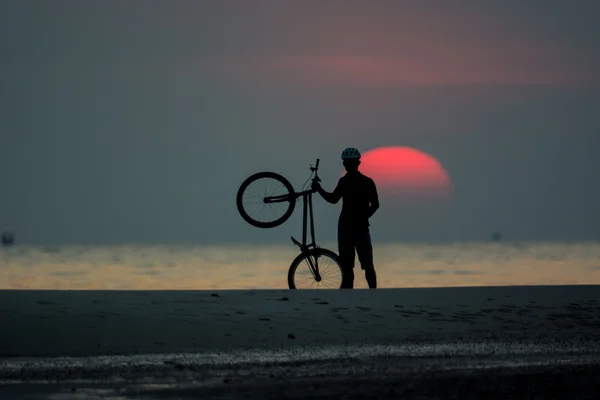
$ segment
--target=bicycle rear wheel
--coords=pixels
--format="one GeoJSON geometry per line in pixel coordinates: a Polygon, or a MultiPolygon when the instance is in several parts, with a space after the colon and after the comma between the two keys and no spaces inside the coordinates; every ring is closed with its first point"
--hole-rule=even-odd
{"type": "Polygon", "coordinates": [[[237,193],[236,200],[238,210],[243,219],[255,227],[264,228],[271,228],[280,225],[288,219],[293,213],[295,206],[296,198],[294,190],[290,182],[285,178],[277,173],[269,172],[261,172],[248,177],[241,185],[237,193]],[[276,201],[266,203],[264,198],[276,198],[276,201]]]}
{"type": "Polygon", "coordinates": [[[329,250],[321,248],[315,248],[300,254],[292,263],[288,272],[288,285],[290,289],[337,289],[341,288],[343,274],[339,257],[333,252],[329,250]],[[311,261],[313,266],[318,269],[318,278],[311,267],[311,261]]]}

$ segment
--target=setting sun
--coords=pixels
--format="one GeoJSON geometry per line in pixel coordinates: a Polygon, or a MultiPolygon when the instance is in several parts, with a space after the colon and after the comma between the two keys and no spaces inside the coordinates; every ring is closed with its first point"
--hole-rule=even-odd
{"type": "Polygon", "coordinates": [[[447,197],[451,191],[451,180],[448,174],[437,159],[425,153],[409,147],[392,146],[377,148],[363,153],[360,171],[373,179],[377,185],[379,190],[384,192],[390,191],[407,195],[422,196],[447,197]]]}

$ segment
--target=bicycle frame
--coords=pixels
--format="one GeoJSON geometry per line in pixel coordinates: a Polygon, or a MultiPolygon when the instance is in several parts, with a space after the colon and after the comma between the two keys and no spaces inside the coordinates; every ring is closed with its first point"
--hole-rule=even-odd
{"type": "Polygon", "coordinates": [[[293,236],[291,239],[301,250],[303,252],[307,251],[311,248],[316,248],[315,235],[313,214],[312,199],[312,193],[314,193],[314,190],[306,191],[299,194],[303,196],[303,217],[302,238],[302,242],[297,241],[293,236]],[[311,243],[307,243],[307,216],[309,219],[309,224],[311,239],[311,243]]]}
{"type": "MultiPolygon", "coordinates": [[[[309,189],[301,192],[296,192],[292,194],[276,196],[272,196],[264,198],[264,203],[274,203],[290,201],[296,201],[297,198],[302,197],[303,203],[303,215],[302,238],[302,242],[297,241],[295,238],[291,237],[291,240],[304,252],[316,247],[314,223],[312,199],[312,194],[317,191],[313,189],[309,189]],[[311,239],[311,243],[307,243],[307,225],[309,224],[311,239]],[[309,217],[310,221],[306,221],[309,217]]],[[[311,171],[315,173],[315,175],[312,179],[312,181],[320,181],[318,174],[319,159],[317,159],[315,167],[310,166],[311,171]]]]}
{"type": "MultiPolygon", "coordinates": [[[[291,236],[291,241],[301,249],[301,252],[307,252],[312,248],[316,248],[315,234],[313,213],[312,194],[317,191],[313,189],[309,189],[304,191],[286,195],[274,196],[266,197],[264,200],[265,203],[273,203],[291,201],[295,201],[302,196],[303,205],[302,243],[291,236]],[[311,238],[311,242],[307,244],[307,224],[309,226],[311,238]],[[306,221],[309,217],[310,221],[306,221]]],[[[313,274],[318,283],[321,279],[318,268],[318,262],[315,258],[314,263],[310,257],[309,262],[313,274]]],[[[312,181],[320,181],[317,171],[318,171],[319,159],[317,159],[315,167],[310,166],[311,171],[315,173],[315,175],[312,179],[312,181]]]]}

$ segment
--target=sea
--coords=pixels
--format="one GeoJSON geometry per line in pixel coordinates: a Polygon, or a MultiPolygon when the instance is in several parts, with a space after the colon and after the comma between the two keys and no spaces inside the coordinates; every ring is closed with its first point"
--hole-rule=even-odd
{"type": "MultiPolygon", "coordinates": [[[[256,245],[252,244],[224,245],[158,245],[124,244],[120,245],[13,246],[0,248],[0,289],[93,290],[214,290],[237,289],[287,289],[287,272],[292,261],[300,252],[294,245],[256,245]]],[[[600,242],[560,243],[512,243],[490,242],[486,243],[411,244],[386,243],[374,245],[374,258],[380,288],[535,285],[600,284],[600,242]]],[[[355,288],[368,288],[357,261],[355,288]]],[[[324,243],[322,247],[337,250],[334,243],[324,243]]]]}

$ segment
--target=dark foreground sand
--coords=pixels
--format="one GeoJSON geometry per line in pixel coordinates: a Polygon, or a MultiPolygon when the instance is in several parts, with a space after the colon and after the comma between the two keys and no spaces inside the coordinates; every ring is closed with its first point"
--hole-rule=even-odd
{"type": "Polygon", "coordinates": [[[95,398],[274,398],[393,398],[417,396],[444,397],[526,398],[536,394],[546,398],[598,398],[600,387],[600,286],[548,286],[544,287],[510,287],[312,291],[267,290],[258,291],[0,291],[0,398],[78,399],[95,398]]]}

